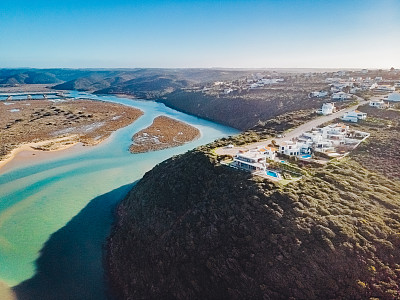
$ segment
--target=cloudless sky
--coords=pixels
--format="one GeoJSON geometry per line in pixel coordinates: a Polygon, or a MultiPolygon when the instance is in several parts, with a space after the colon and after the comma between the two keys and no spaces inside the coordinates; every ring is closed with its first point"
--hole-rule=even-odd
{"type": "Polygon", "coordinates": [[[338,0],[334,1],[280,0],[225,0],[215,1],[205,0],[187,1],[179,0],[172,1],[150,0],[132,1],[116,0],[0,0],[0,67],[144,67],[244,67],[258,68],[281,67],[317,67],[400,68],[400,0],[338,0]]]}

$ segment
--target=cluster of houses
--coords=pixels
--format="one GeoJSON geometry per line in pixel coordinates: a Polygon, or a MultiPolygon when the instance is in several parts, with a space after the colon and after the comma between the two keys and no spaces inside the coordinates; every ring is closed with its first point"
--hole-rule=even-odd
{"type": "MultiPolygon", "coordinates": [[[[333,101],[344,101],[352,99],[353,95],[359,92],[370,90],[378,94],[383,93],[394,92],[396,89],[396,87],[400,87],[400,82],[394,82],[391,84],[380,84],[383,82],[383,78],[380,76],[378,76],[373,79],[370,77],[355,77],[349,77],[348,79],[344,79],[339,77],[330,77],[325,79],[325,83],[329,83],[329,91],[317,91],[309,93],[309,97],[313,97],[322,98],[330,96],[333,101]]],[[[337,75],[340,76],[339,72],[337,75]]]]}
{"type": "Polygon", "coordinates": [[[240,151],[233,157],[233,166],[239,168],[278,180],[282,178],[280,172],[275,170],[269,169],[269,161],[280,160],[277,156],[279,154],[298,158],[302,160],[309,160],[312,156],[311,154],[317,152],[324,153],[330,157],[339,157],[345,155],[350,151],[357,147],[362,141],[369,137],[369,133],[360,131],[352,130],[347,125],[340,123],[336,123],[320,128],[316,128],[308,132],[305,132],[295,140],[286,141],[280,142],[277,147],[258,147],[254,149],[246,151],[240,151]]]}
{"type": "Polygon", "coordinates": [[[285,80],[282,78],[265,78],[263,75],[257,74],[247,78],[230,82],[224,82],[220,81],[214,82],[212,86],[204,87],[202,91],[204,92],[211,91],[222,93],[226,95],[236,91],[239,91],[252,89],[261,88],[267,85],[277,84],[285,80]]]}
{"type": "Polygon", "coordinates": [[[296,141],[285,141],[279,145],[279,153],[291,156],[299,156],[299,158],[309,158],[308,155],[314,152],[319,152],[326,153],[330,156],[334,157],[340,155],[347,152],[355,148],[361,141],[369,136],[369,134],[364,132],[358,131],[350,130],[348,126],[341,123],[337,123],[320,128],[316,128],[311,131],[303,133],[296,141]],[[338,148],[340,148],[340,153],[338,153],[338,148]]]}
{"type": "MultiPolygon", "coordinates": [[[[360,120],[365,120],[367,117],[367,113],[364,113],[357,110],[352,111],[344,113],[344,114],[341,118],[343,121],[356,123],[360,120]]],[[[316,112],[323,115],[329,115],[337,111],[334,103],[324,103],[321,109],[316,112]]],[[[375,105],[375,101],[371,101],[370,106],[371,104],[375,105]]]]}

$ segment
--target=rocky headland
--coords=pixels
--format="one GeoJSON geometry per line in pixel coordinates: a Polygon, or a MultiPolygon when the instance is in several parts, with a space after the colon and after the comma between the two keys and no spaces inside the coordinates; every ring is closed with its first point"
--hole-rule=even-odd
{"type": "MultiPolygon", "coordinates": [[[[117,299],[370,299],[398,299],[400,284],[400,181],[380,171],[387,162],[383,160],[376,160],[374,165],[364,164],[361,156],[374,150],[381,134],[371,135],[370,141],[353,156],[332,162],[323,167],[310,165],[305,168],[306,173],[301,180],[284,186],[274,184],[262,178],[219,164],[220,158],[213,153],[213,148],[248,139],[256,139],[259,132],[269,131],[261,126],[256,130],[233,138],[219,141],[165,161],[146,174],[117,208],[117,219],[108,242],[106,262],[111,291],[117,299]]],[[[359,126],[377,126],[381,133],[393,134],[392,127],[378,125],[382,120],[378,115],[359,126]]],[[[389,146],[391,140],[380,138],[379,147],[389,146]]],[[[399,165],[400,161],[393,161],[393,165],[399,165]]]]}

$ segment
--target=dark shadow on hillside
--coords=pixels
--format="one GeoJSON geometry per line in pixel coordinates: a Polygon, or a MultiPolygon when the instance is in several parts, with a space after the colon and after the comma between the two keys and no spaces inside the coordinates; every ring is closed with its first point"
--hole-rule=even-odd
{"type": "Polygon", "coordinates": [[[37,272],[35,276],[23,282],[14,288],[18,300],[53,300],[106,299],[106,290],[104,282],[104,275],[102,261],[103,247],[113,221],[113,212],[117,203],[126,196],[134,184],[129,184],[93,199],[84,209],[62,228],[53,234],[45,244],[41,251],[41,255],[36,262],[37,272]]]}

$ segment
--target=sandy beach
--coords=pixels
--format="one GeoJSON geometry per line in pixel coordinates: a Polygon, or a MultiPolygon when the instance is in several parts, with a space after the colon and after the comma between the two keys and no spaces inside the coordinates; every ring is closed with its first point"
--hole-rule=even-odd
{"type": "Polygon", "coordinates": [[[87,149],[83,144],[79,142],[75,142],[69,137],[61,138],[43,141],[35,143],[31,143],[23,144],[12,150],[10,154],[0,161],[0,174],[4,173],[9,170],[17,167],[26,165],[28,163],[36,163],[57,158],[71,153],[75,153],[82,150],[87,149]],[[51,149],[46,150],[42,150],[41,147],[45,147],[50,144],[52,145],[51,149]]]}

